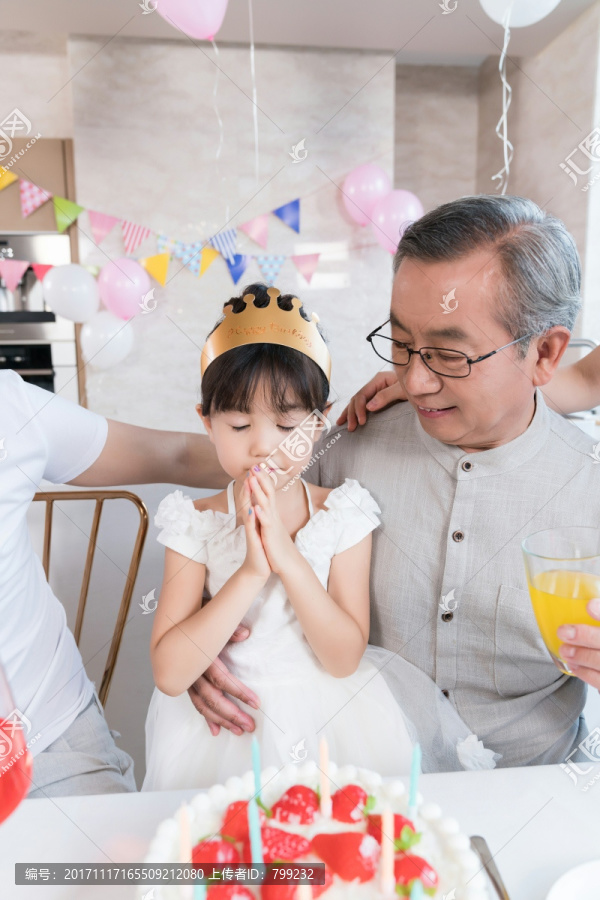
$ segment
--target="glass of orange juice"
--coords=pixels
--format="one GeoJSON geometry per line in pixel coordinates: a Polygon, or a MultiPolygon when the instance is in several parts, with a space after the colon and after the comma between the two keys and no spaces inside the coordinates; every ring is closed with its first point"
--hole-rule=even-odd
{"type": "Polygon", "coordinates": [[[595,597],[600,597],[600,529],[586,526],[563,526],[534,533],[522,542],[528,585],[536,620],[545,644],[555,663],[565,674],[572,675],[567,662],[559,656],[559,647],[566,642],[557,636],[557,629],[564,624],[586,624],[600,627],[598,620],[591,617],[586,608],[589,601],[595,597]]]}

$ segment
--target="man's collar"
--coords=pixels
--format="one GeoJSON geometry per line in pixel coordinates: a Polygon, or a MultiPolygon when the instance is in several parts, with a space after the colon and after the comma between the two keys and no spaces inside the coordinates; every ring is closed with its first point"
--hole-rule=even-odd
{"type": "Polygon", "coordinates": [[[473,453],[466,453],[457,446],[446,444],[430,436],[422,427],[415,412],[415,430],[428,452],[453,476],[458,479],[500,474],[513,470],[534,456],[546,442],[550,427],[549,412],[541,392],[536,387],[535,396],[535,412],[527,429],[520,435],[507,443],[491,449],[473,453]],[[465,467],[465,463],[472,464],[465,467]]]}

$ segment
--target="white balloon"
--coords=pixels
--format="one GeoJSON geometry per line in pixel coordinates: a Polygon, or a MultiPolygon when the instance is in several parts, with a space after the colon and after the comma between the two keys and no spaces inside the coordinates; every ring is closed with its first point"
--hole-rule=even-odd
{"type": "Polygon", "coordinates": [[[98,286],[96,281],[89,271],[77,264],[73,263],[54,267],[47,272],[42,283],[44,300],[54,313],[75,322],[82,323],[88,321],[98,310],[100,302],[98,286]]]}
{"type": "MultiPolygon", "coordinates": [[[[515,0],[510,17],[509,27],[523,27],[531,25],[542,20],[558,6],[560,0],[515,0]]],[[[511,4],[511,0],[480,0],[480,4],[488,16],[497,23],[502,25],[505,13],[511,4]]]]}
{"type": "Polygon", "coordinates": [[[107,369],[119,363],[128,355],[134,344],[132,325],[108,311],[102,310],[86,323],[81,330],[80,338],[83,357],[86,363],[101,369],[107,369]]]}

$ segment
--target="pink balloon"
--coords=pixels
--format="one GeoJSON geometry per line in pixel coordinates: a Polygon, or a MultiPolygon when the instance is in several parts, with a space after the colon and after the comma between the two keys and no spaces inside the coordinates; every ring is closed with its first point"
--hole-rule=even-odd
{"type": "Polygon", "coordinates": [[[372,222],[371,227],[375,237],[382,247],[391,253],[395,253],[402,234],[409,224],[422,216],[424,212],[421,202],[413,193],[405,190],[394,190],[375,204],[371,216],[372,222]]]}
{"type": "Polygon", "coordinates": [[[221,27],[227,7],[228,0],[159,0],[156,8],[159,14],[170,24],[179,29],[190,38],[201,40],[212,40],[221,27]]]}
{"type": "Polygon", "coordinates": [[[353,170],[346,178],[343,185],[343,199],[346,210],[352,219],[360,225],[364,226],[370,221],[373,208],[377,201],[389,194],[392,189],[390,178],[384,170],[377,165],[369,163],[360,166],[353,170]]]}
{"type": "Polygon", "coordinates": [[[107,309],[115,315],[123,319],[128,319],[139,313],[143,299],[150,289],[150,279],[147,273],[138,262],[129,258],[122,258],[115,261],[111,261],[103,267],[98,278],[98,286],[101,298],[107,309]]]}

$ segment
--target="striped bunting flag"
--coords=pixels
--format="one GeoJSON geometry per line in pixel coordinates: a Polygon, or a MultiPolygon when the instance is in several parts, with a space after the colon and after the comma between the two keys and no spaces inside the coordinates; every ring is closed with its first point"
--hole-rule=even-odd
{"type": "Polygon", "coordinates": [[[124,220],[122,220],[122,231],[126,254],[130,256],[150,234],[150,229],[124,220]]]}
{"type": "Polygon", "coordinates": [[[231,229],[219,232],[209,239],[208,244],[216,249],[229,263],[233,263],[236,255],[236,245],[237,233],[236,229],[231,229]]]}

